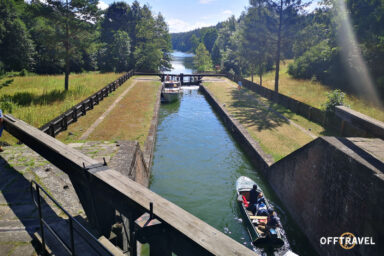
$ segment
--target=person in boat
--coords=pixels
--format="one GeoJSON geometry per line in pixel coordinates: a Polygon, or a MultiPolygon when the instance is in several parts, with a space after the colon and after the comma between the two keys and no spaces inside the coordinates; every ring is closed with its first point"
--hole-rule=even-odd
{"type": "Polygon", "coordinates": [[[277,217],[276,213],[273,209],[269,209],[268,212],[269,213],[267,221],[267,227],[270,228],[276,228],[280,226],[278,217],[277,217]]]}
{"type": "Polygon", "coordinates": [[[256,184],[254,184],[252,189],[250,190],[249,197],[249,205],[247,209],[253,212],[253,215],[256,211],[257,207],[257,200],[260,193],[257,189],[258,188],[256,184]]]}
{"type": "Polygon", "coordinates": [[[257,205],[258,205],[262,203],[266,204],[265,199],[262,192],[260,192],[257,199],[257,205]]]}
{"type": "Polygon", "coordinates": [[[170,81],[170,78],[168,74],[166,77],[166,81],[170,81]]]}
{"type": "Polygon", "coordinates": [[[268,216],[268,209],[265,203],[261,202],[263,203],[260,203],[257,207],[256,215],[259,216],[268,216]]]}
{"type": "Polygon", "coordinates": [[[253,212],[254,216],[255,214],[258,210],[262,204],[265,205],[266,205],[265,199],[262,192],[260,192],[258,196],[257,201],[255,205],[255,207],[253,212]]]}
{"type": "Polygon", "coordinates": [[[258,188],[256,184],[254,184],[252,189],[250,191],[250,200],[249,200],[251,205],[255,205],[257,202],[258,197],[260,193],[261,192],[257,191],[257,187],[258,188]]]}
{"type": "Polygon", "coordinates": [[[268,231],[272,229],[275,229],[280,226],[278,217],[273,209],[268,209],[268,214],[267,222],[260,222],[257,227],[260,232],[261,230],[262,234],[263,236],[267,230],[268,231]]]}

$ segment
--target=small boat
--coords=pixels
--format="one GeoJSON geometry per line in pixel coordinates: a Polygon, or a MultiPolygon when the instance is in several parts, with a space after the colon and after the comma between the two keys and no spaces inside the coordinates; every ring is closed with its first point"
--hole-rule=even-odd
{"type": "MultiPolygon", "coordinates": [[[[284,246],[283,230],[281,230],[282,225],[277,217],[278,223],[277,227],[272,227],[268,226],[268,216],[258,216],[253,214],[253,212],[247,209],[249,201],[249,195],[251,190],[256,183],[251,179],[245,176],[241,176],[236,180],[237,201],[241,212],[243,216],[243,222],[246,226],[247,230],[250,235],[254,245],[258,247],[263,247],[278,248],[284,246]],[[266,226],[268,228],[262,228],[266,226]]],[[[265,197],[264,198],[265,204],[268,209],[273,209],[265,197]]],[[[258,185],[257,191],[262,194],[262,191],[258,185]]]]}
{"type": "Polygon", "coordinates": [[[166,102],[169,103],[177,101],[180,97],[183,91],[182,90],[180,81],[164,81],[162,87],[161,96],[162,102],[166,102]]]}

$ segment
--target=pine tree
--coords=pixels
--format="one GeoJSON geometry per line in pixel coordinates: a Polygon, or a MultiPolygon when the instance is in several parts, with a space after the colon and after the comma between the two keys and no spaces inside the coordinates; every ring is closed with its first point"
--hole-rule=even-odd
{"type": "Polygon", "coordinates": [[[61,30],[57,30],[57,40],[63,44],[65,53],[64,57],[65,67],[65,90],[69,89],[70,64],[73,57],[79,51],[77,50],[88,46],[89,33],[93,30],[94,24],[97,20],[99,12],[97,6],[99,0],[47,0],[47,5],[52,9],[53,13],[51,17],[51,21],[61,27],[61,30]]]}
{"type": "Polygon", "coordinates": [[[252,81],[253,83],[253,76],[254,72],[259,75],[260,79],[260,85],[262,85],[262,76],[267,70],[270,66],[272,61],[273,52],[273,43],[271,39],[271,35],[268,29],[269,14],[270,10],[265,6],[259,5],[261,6],[253,7],[249,8],[244,20],[241,33],[241,41],[240,54],[246,59],[250,66],[252,81]]]}
{"type": "Polygon", "coordinates": [[[212,69],[213,65],[209,53],[204,44],[205,43],[200,43],[196,50],[196,54],[194,58],[194,65],[198,72],[210,71],[214,70],[212,69]]]}
{"type": "Polygon", "coordinates": [[[280,61],[282,57],[281,54],[281,48],[283,44],[287,44],[288,42],[295,34],[294,28],[298,21],[299,13],[301,11],[310,4],[310,0],[304,4],[302,0],[251,0],[250,2],[251,6],[255,7],[260,6],[265,6],[272,9],[274,12],[270,13],[270,22],[274,25],[271,29],[275,36],[276,40],[275,70],[275,91],[278,92],[279,84],[280,61]]]}

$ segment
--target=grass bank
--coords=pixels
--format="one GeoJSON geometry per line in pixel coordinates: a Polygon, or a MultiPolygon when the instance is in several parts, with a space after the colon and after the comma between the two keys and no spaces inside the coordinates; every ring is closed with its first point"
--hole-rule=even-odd
{"type": "MultiPolygon", "coordinates": [[[[36,127],[40,127],[55,117],[59,115],[105,86],[109,83],[117,79],[122,74],[110,73],[101,74],[97,73],[88,73],[84,74],[74,74],[70,76],[68,92],[64,90],[64,75],[41,75],[21,77],[4,78],[0,80],[0,107],[4,113],[10,113],[16,117],[36,127]]],[[[3,141],[11,144],[15,143],[15,139],[5,132],[3,141]]]]}
{"type": "Polygon", "coordinates": [[[249,90],[245,89],[238,90],[236,84],[226,79],[222,82],[205,82],[204,84],[216,98],[220,102],[224,104],[229,113],[243,125],[254,139],[258,142],[264,151],[272,156],[275,161],[280,159],[311,141],[317,136],[324,135],[330,135],[334,133],[326,130],[321,126],[308,120],[277,104],[249,90]]]}
{"type": "Polygon", "coordinates": [[[148,80],[148,77],[144,78],[147,80],[140,80],[140,77],[135,77],[130,79],[110,96],[104,100],[85,116],[79,119],[78,122],[70,126],[68,130],[58,135],[57,138],[67,143],[78,141],[82,135],[107,109],[128,87],[135,83],[134,86],[88,137],[87,140],[101,140],[105,141],[128,140],[138,140],[142,149],[147,138],[153,116],[157,93],[161,84],[158,80],[148,80]]]}
{"type": "MultiPolygon", "coordinates": [[[[279,88],[279,92],[290,97],[312,106],[321,109],[323,104],[327,101],[327,93],[332,91],[333,89],[316,81],[300,79],[295,79],[288,74],[288,66],[291,60],[282,62],[280,73],[279,88]]],[[[370,102],[350,94],[346,94],[346,104],[353,109],[376,119],[384,122],[384,110],[372,105],[370,102]]],[[[269,89],[274,90],[274,81],[275,71],[267,72],[263,77],[263,85],[269,89]]],[[[254,82],[259,83],[258,77],[254,76],[254,82]]]]}

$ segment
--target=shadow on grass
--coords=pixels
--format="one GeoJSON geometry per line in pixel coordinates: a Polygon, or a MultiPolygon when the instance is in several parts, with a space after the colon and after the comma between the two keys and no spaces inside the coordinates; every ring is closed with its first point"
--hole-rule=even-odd
{"type": "Polygon", "coordinates": [[[2,96],[1,100],[8,101],[9,101],[18,105],[23,106],[29,106],[33,104],[36,105],[48,105],[54,102],[60,101],[64,101],[65,98],[68,92],[66,91],[57,90],[53,90],[47,93],[43,93],[42,95],[37,95],[33,93],[27,92],[20,92],[16,93],[13,95],[6,95],[2,96]]]}
{"type": "Polygon", "coordinates": [[[15,79],[10,79],[8,80],[7,80],[1,84],[0,85],[0,89],[3,89],[1,88],[6,87],[12,84],[14,80],[15,79]]]}
{"type": "MultiPolygon", "coordinates": [[[[0,225],[12,225],[13,229],[7,231],[3,231],[3,237],[9,235],[8,239],[15,239],[15,242],[21,239],[31,243],[35,251],[41,255],[42,247],[40,243],[36,238],[37,233],[41,238],[41,233],[38,209],[34,202],[34,197],[36,201],[36,190],[33,197],[31,191],[31,182],[22,174],[8,164],[6,160],[0,156],[0,187],[0,202],[3,208],[7,207],[6,214],[0,216],[0,225]],[[23,233],[26,232],[26,238],[23,233]]],[[[42,213],[44,219],[59,235],[63,239],[67,245],[70,245],[69,226],[67,219],[59,216],[53,209],[51,205],[42,197],[41,199],[42,213]]],[[[45,226],[44,228],[46,245],[58,256],[64,255],[68,255],[62,247],[45,226]]],[[[76,250],[81,251],[81,255],[95,255],[95,252],[89,247],[79,242],[80,237],[77,232],[77,228],[75,224],[74,228],[75,244],[76,250]]],[[[86,221],[80,216],[73,217],[84,225],[86,221]]]]}
{"type": "Polygon", "coordinates": [[[277,104],[273,104],[269,105],[264,103],[261,104],[262,101],[260,96],[255,94],[253,95],[248,95],[249,91],[243,89],[241,90],[235,90],[231,92],[232,96],[233,102],[229,107],[242,108],[246,108],[232,114],[241,124],[250,126],[251,125],[256,125],[259,131],[268,129],[272,129],[280,126],[285,124],[289,124],[289,121],[281,115],[285,115],[288,119],[294,114],[288,110],[284,108],[280,108],[277,104]],[[275,112],[278,110],[278,113],[275,112]]]}

